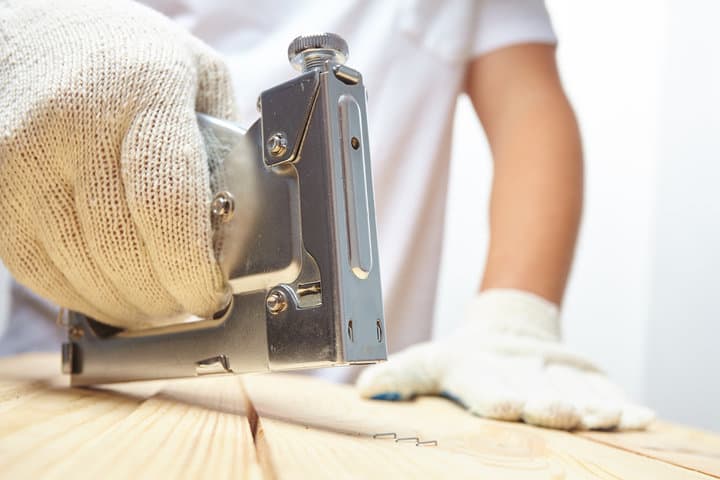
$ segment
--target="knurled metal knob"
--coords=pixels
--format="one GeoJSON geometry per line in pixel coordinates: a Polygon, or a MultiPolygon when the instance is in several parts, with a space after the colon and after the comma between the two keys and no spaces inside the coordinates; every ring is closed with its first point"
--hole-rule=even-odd
{"type": "Polygon", "coordinates": [[[349,49],[346,41],[338,35],[331,33],[313,35],[300,36],[294,39],[290,44],[288,48],[288,58],[293,68],[305,72],[315,69],[323,69],[328,61],[339,64],[344,64],[349,55],[349,49]]]}

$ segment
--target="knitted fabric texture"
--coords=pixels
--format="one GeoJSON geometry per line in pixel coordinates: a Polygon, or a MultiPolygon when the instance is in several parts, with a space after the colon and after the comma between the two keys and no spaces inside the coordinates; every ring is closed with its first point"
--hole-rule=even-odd
{"type": "Polygon", "coordinates": [[[466,308],[466,315],[476,331],[485,335],[506,334],[534,338],[539,340],[560,341],[560,315],[558,307],[552,303],[536,295],[526,292],[509,289],[491,289],[472,298],[466,308]]]}
{"type": "Polygon", "coordinates": [[[0,230],[0,257],[18,281],[63,307],[77,310],[111,325],[134,328],[157,325],[159,319],[189,313],[200,316],[212,315],[226,295],[226,282],[216,260],[210,209],[211,193],[207,158],[195,116],[196,111],[227,119],[233,116],[234,104],[228,71],[211,49],[153,10],[126,0],[0,0],[0,230]]]}
{"type": "Polygon", "coordinates": [[[653,411],[629,401],[620,388],[614,384],[587,359],[571,351],[559,341],[559,310],[555,305],[533,294],[510,289],[496,289],[478,294],[467,306],[465,322],[455,333],[441,340],[413,346],[391,357],[388,362],[369,367],[358,377],[357,388],[363,396],[380,399],[410,399],[417,395],[442,394],[455,399],[474,414],[499,420],[518,421],[555,429],[614,429],[627,430],[645,428],[653,419],[653,411]]]}

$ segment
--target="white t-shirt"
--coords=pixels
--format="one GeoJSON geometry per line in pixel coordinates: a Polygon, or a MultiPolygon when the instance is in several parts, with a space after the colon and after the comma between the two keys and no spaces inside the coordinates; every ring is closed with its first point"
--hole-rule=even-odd
{"type": "MultiPolygon", "coordinates": [[[[374,182],[380,260],[388,344],[391,352],[430,338],[440,257],[450,153],[452,122],[457,98],[462,90],[466,67],[470,60],[487,52],[513,44],[528,42],[555,43],[555,38],[543,0],[405,0],[292,1],[280,0],[144,0],[147,4],[174,19],[224,55],[232,74],[242,123],[248,126],[257,119],[256,102],[259,93],[296,75],[286,58],[287,45],[295,36],[306,33],[334,32],[346,39],[350,48],[348,65],[362,72],[368,92],[369,135],[374,182]]],[[[339,379],[353,375],[352,369],[328,369],[326,374],[339,379]]]]}

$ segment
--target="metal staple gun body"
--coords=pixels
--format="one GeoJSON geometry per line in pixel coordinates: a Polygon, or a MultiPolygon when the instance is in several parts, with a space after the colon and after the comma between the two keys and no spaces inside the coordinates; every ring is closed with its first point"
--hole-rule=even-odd
{"type": "Polygon", "coordinates": [[[69,312],[67,342],[63,344],[63,371],[71,375],[72,386],[214,374],[274,371],[375,362],[387,359],[366,117],[366,94],[360,73],[343,64],[348,54],[346,42],[336,35],[326,34],[295,38],[288,51],[289,60],[302,74],[262,93],[257,104],[262,116],[247,131],[229,122],[198,114],[198,120],[211,160],[211,171],[218,172],[212,210],[223,253],[220,262],[233,292],[226,308],[211,318],[170,322],[167,326],[131,331],[107,326],[77,312],[69,312]],[[250,221],[242,209],[257,212],[250,221]]]}

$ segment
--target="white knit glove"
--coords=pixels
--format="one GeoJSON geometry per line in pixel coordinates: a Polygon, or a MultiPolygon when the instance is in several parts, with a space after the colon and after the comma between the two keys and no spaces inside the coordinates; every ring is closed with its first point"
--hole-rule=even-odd
{"type": "Polygon", "coordinates": [[[519,421],[556,429],[642,429],[652,421],[654,414],[646,408],[628,402],[621,390],[585,359],[571,352],[560,343],[558,309],[552,304],[532,294],[513,290],[490,290],[476,296],[469,305],[465,324],[449,338],[442,341],[416,345],[392,357],[388,362],[365,369],[358,380],[357,387],[363,396],[383,400],[404,400],[417,395],[441,394],[456,400],[476,415],[500,420],[519,421]]]}
{"type": "Polygon", "coordinates": [[[215,52],[158,13],[128,0],[0,0],[0,236],[0,257],[17,280],[60,305],[86,313],[106,323],[126,327],[150,326],[156,319],[186,312],[201,316],[211,315],[225,299],[225,281],[216,260],[210,211],[211,181],[207,158],[195,116],[196,111],[223,118],[233,116],[234,104],[228,73],[215,52]]]}

